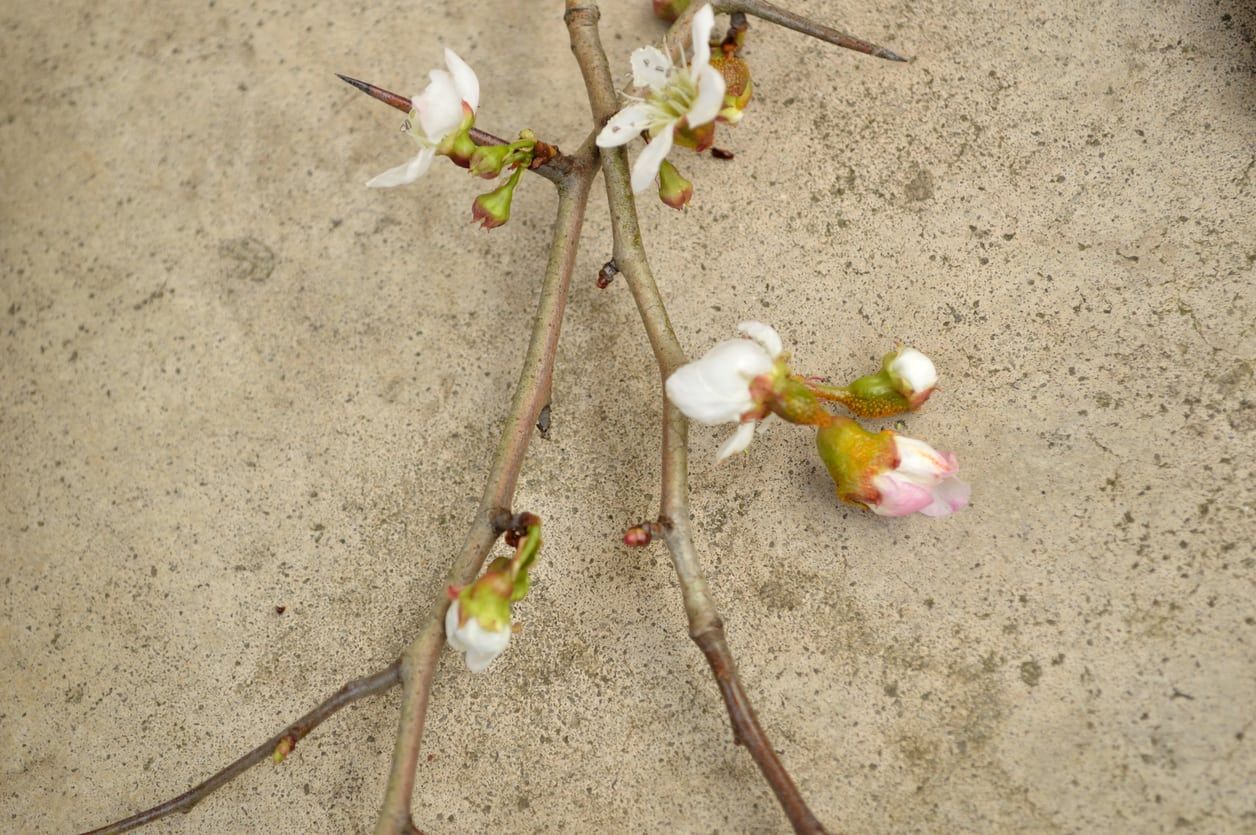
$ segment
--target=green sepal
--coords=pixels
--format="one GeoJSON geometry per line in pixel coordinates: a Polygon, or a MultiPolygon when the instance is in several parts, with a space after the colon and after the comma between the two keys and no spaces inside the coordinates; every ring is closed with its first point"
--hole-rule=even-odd
{"type": "Polygon", "coordinates": [[[816,438],[818,452],[835,484],[837,495],[844,500],[864,504],[877,500],[877,492],[871,483],[871,478],[884,470],[893,469],[897,457],[893,431],[870,432],[849,418],[833,417],[828,425],[819,429],[816,438]]]}

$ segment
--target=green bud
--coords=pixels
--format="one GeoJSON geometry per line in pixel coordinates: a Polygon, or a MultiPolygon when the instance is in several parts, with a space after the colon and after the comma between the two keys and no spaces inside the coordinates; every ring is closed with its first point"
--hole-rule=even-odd
{"type": "Polygon", "coordinates": [[[488,193],[479,195],[473,203],[473,222],[479,222],[484,229],[491,229],[505,224],[509,219],[512,200],[514,191],[523,172],[523,168],[518,168],[502,186],[488,193]]]}
{"type": "Polygon", "coordinates": [[[658,176],[659,192],[660,199],[667,205],[675,209],[683,210],[693,196],[693,184],[682,176],[672,164],[665,159],[660,165],[658,176]]]}

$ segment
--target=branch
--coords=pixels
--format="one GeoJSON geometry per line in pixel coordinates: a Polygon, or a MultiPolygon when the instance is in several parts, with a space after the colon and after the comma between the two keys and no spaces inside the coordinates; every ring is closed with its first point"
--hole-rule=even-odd
{"type": "MultiPolygon", "coordinates": [[[[905,62],[909,60],[886,48],[814,21],[764,0],[718,0],[711,4],[716,13],[732,14],[739,13],[746,14],[837,46],[890,61],[905,62]]],[[[695,1],[676,21],[669,32],[668,42],[675,45],[688,43],[692,17],[702,4],[695,1]]]]}
{"type": "MultiPolygon", "coordinates": [[[[700,566],[690,532],[687,465],[687,420],[664,396],[663,401],[662,476],[660,523],[678,575],[688,619],[690,636],[705,655],[720,688],[737,741],[746,745],[797,833],[824,833],[823,827],[808,808],[763,731],[742,686],[724,636],[723,627],[700,566]]],[[[603,150],[602,163],[614,238],[614,261],[626,279],[644,325],[663,381],[687,359],[672,329],[643,247],[631,187],[625,148],[603,150]]],[[[596,3],[566,0],[566,19],[573,51],[583,73],[596,127],[604,124],[620,107],[597,27],[599,12],[596,3]]]]}
{"type": "Polygon", "coordinates": [[[84,834],[95,835],[127,832],[177,812],[189,812],[197,803],[259,762],[273,757],[281,749],[285,755],[302,739],[316,727],[344,707],[366,697],[388,690],[400,682],[401,661],[396,661],[379,672],[347,683],[322,703],[271,738],[198,785],[178,796],[148,810],[84,834]]]}
{"type": "MultiPolygon", "coordinates": [[[[558,340],[590,187],[596,172],[596,150],[591,137],[574,156],[565,157],[570,167],[557,181],[559,202],[550,254],[530,341],[506,423],[472,527],[448,575],[449,585],[465,585],[475,580],[508,515],[519,471],[538,415],[548,402],[558,340]]],[[[402,694],[401,719],[384,801],[375,828],[376,835],[397,835],[414,831],[410,806],[433,675],[444,638],[444,618],[450,603],[442,588],[421,632],[402,657],[402,694]]]]}

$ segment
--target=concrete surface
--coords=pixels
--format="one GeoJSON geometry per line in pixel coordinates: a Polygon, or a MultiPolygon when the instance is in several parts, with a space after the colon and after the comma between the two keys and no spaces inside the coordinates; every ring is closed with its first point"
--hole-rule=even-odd
{"type": "MultiPolygon", "coordinates": [[[[908,66],[874,61],[757,25],[750,54],[758,95],[742,125],[719,136],[737,160],[676,158],[699,192],[685,217],[649,200],[641,210],[656,269],[686,346],[700,352],[749,315],[777,325],[804,371],[854,377],[900,337],[935,357],[944,387],[907,431],[957,451],[976,492],[972,509],[949,521],[886,521],[838,506],[805,432],[778,424],[741,459],[717,469],[709,463],[724,431],[696,429],[692,478],[698,541],[752,697],[792,773],[822,819],[848,832],[1256,832],[1256,613],[1253,548],[1253,264],[1256,259],[1256,13],[1244,2],[953,3],[799,1],[796,7],[916,57],[908,66]]],[[[339,70],[412,93],[448,43],[482,74],[481,125],[505,133],[527,126],[572,148],[587,131],[587,109],[556,6],[526,3],[11,2],[3,3],[0,493],[0,830],[55,833],[99,824],[184,790],[336,688],[396,656],[411,635],[466,527],[515,377],[555,199],[543,180],[524,184],[511,225],[487,234],[467,224],[477,184],[446,163],[416,186],[380,194],[360,184],[411,153],[393,114],[337,82],[339,70]]],[[[656,378],[626,288],[593,286],[610,244],[605,211],[595,197],[560,354],[550,439],[533,443],[517,504],[546,518],[548,538],[519,637],[489,676],[475,678],[445,653],[415,802],[419,825],[432,832],[781,832],[785,823],[745,752],[735,748],[700,654],[689,643],[666,555],[622,549],[618,532],[656,507],[656,378]]],[[[398,707],[395,693],[348,710],[309,738],[282,767],[263,766],[158,832],[363,832],[381,796],[398,707]]],[[[633,45],[660,32],[641,2],[606,2],[605,39],[621,67],[633,45]]]]}

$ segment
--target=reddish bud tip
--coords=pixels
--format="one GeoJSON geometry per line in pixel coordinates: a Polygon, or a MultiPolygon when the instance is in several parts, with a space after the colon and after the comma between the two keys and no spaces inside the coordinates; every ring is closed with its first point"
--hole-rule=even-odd
{"type": "Polygon", "coordinates": [[[650,544],[652,540],[652,533],[646,525],[638,525],[626,530],[623,535],[623,541],[626,546],[635,548],[638,547],[644,547],[650,544]]]}

